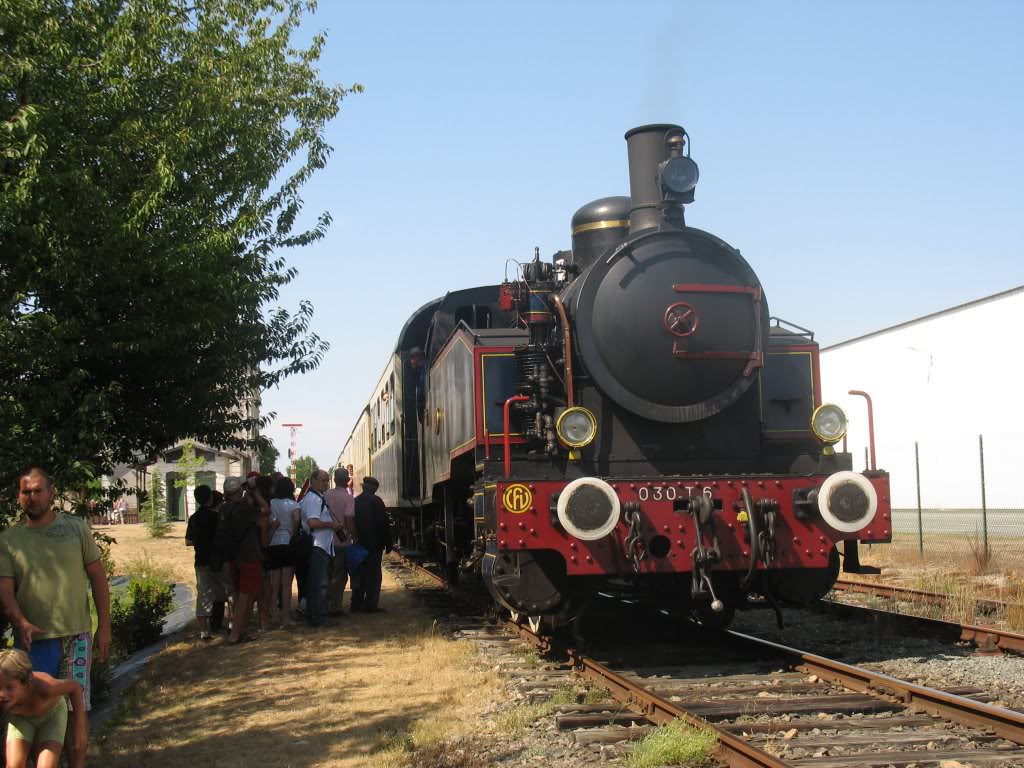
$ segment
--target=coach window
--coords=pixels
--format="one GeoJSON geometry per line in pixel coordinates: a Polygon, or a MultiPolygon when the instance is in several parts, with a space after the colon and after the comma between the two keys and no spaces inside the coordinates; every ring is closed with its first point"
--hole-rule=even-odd
{"type": "Polygon", "coordinates": [[[387,419],[390,432],[394,433],[395,429],[395,376],[393,372],[390,377],[389,386],[389,390],[390,394],[388,404],[388,410],[387,419]]]}
{"type": "Polygon", "coordinates": [[[377,424],[378,446],[379,447],[384,443],[384,427],[381,415],[381,400],[379,395],[376,404],[376,418],[377,424]]]}

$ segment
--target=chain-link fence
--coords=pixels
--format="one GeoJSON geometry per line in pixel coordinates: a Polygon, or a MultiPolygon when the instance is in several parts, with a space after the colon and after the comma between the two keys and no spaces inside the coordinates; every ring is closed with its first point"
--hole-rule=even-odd
{"type": "Polygon", "coordinates": [[[922,559],[947,567],[950,572],[986,573],[1011,572],[1024,575],[1024,481],[1021,464],[1012,435],[935,438],[886,445],[886,456],[879,456],[879,464],[890,472],[892,487],[892,520],[893,542],[886,555],[875,548],[875,554],[895,563],[902,559],[922,559]]]}

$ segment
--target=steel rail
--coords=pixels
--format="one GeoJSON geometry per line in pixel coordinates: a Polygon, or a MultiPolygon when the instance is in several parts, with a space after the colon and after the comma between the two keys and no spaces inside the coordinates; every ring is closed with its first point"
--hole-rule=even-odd
{"type": "Polygon", "coordinates": [[[933,627],[936,633],[948,638],[956,637],[959,641],[973,643],[983,653],[1012,653],[1024,655],[1024,635],[992,626],[969,624],[877,608],[832,600],[822,600],[831,608],[845,612],[865,614],[883,619],[917,625],[924,625],[933,627]]]}
{"type": "MultiPolygon", "coordinates": [[[[946,604],[949,600],[948,596],[940,593],[886,584],[880,584],[856,580],[840,579],[835,582],[833,589],[842,592],[860,593],[896,599],[902,598],[911,599],[920,599],[921,601],[939,604],[946,604]]],[[[1024,611],[1024,604],[989,598],[976,598],[974,603],[994,609],[1004,609],[1008,607],[1019,607],[1024,611]]]]}
{"type": "Polygon", "coordinates": [[[428,577],[443,587],[449,586],[442,575],[436,574],[407,556],[398,547],[394,547],[393,552],[401,561],[401,562],[415,571],[428,577]]]}
{"type": "Polygon", "coordinates": [[[727,629],[726,634],[734,639],[761,649],[771,650],[799,659],[799,669],[856,691],[869,694],[885,694],[893,697],[909,708],[927,712],[955,722],[977,728],[990,729],[1000,737],[1024,745],[1024,713],[976,701],[971,699],[888,676],[727,629]]]}
{"type": "MultiPolygon", "coordinates": [[[[727,629],[726,635],[734,641],[763,650],[769,650],[795,660],[798,670],[863,694],[890,696],[908,709],[925,712],[970,727],[989,730],[1002,738],[1024,746],[1024,713],[996,706],[903,680],[727,629]]],[[[606,687],[617,700],[637,706],[650,722],[661,725],[679,719],[694,727],[709,729],[719,742],[717,757],[734,768],[788,768],[791,764],[752,745],[735,735],[717,727],[573,648],[550,637],[537,634],[525,626],[510,621],[508,626],[521,637],[545,652],[563,655],[587,679],[606,687]]],[[[395,550],[401,561],[446,587],[444,579],[395,550]]],[[[991,634],[990,628],[961,625],[962,632],[976,632],[983,636],[991,634]]],[[[1005,633],[1023,641],[1024,636],[1005,633]]],[[[935,622],[956,627],[952,622],[935,622]]]]}
{"type": "Polygon", "coordinates": [[[647,719],[656,724],[666,724],[675,720],[681,720],[694,727],[709,730],[713,733],[719,742],[718,757],[733,768],[791,768],[792,764],[759,749],[735,735],[721,729],[621,675],[604,665],[549,637],[536,634],[524,626],[509,621],[509,626],[523,638],[546,652],[552,652],[564,655],[585,678],[606,687],[614,698],[625,703],[631,703],[640,708],[647,719]]]}

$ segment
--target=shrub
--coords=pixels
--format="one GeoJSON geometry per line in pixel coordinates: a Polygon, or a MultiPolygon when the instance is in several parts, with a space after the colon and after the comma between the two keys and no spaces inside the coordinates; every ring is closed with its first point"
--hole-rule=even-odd
{"type": "Polygon", "coordinates": [[[105,700],[109,697],[113,683],[113,670],[111,660],[108,656],[107,661],[101,662],[97,659],[93,660],[90,676],[91,700],[94,705],[105,700]]]}
{"type": "Polygon", "coordinates": [[[101,563],[108,580],[114,576],[115,564],[112,551],[117,540],[106,534],[93,531],[93,535],[101,554],[101,563]]]}
{"type": "Polygon", "coordinates": [[[148,579],[168,583],[172,583],[176,580],[174,571],[169,567],[153,560],[147,552],[139,555],[134,555],[125,559],[120,569],[121,573],[132,578],[143,580],[148,579]]]}
{"type": "Polygon", "coordinates": [[[166,504],[162,478],[158,472],[154,472],[152,478],[151,489],[143,509],[143,518],[150,535],[154,538],[163,538],[171,529],[171,524],[167,517],[166,510],[166,504]]]}
{"type": "Polygon", "coordinates": [[[164,620],[173,606],[173,589],[167,582],[146,576],[132,576],[124,593],[113,596],[111,600],[111,623],[113,652],[119,658],[124,658],[159,639],[163,630],[164,620]]]}

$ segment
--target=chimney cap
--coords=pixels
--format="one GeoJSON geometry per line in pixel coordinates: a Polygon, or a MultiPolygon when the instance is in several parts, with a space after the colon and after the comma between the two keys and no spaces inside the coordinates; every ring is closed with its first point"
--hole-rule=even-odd
{"type": "Polygon", "coordinates": [[[624,138],[628,140],[632,136],[639,133],[655,131],[665,133],[672,130],[684,131],[683,127],[675,124],[649,124],[636,127],[626,132],[624,138]]]}

